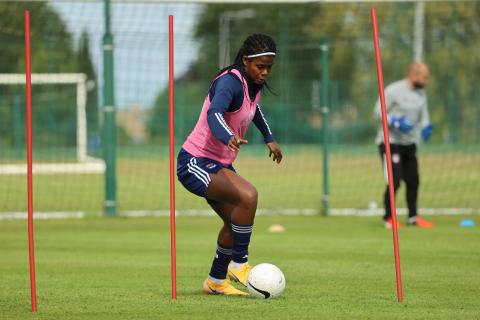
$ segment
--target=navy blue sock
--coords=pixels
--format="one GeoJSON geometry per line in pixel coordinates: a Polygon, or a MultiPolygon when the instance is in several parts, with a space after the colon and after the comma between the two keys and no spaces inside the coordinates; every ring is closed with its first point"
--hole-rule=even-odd
{"type": "Polygon", "coordinates": [[[212,263],[211,269],[209,275],[214,278],[219,279],[226,279],[227,269],[230,262],[232,258],[232,248],[223,247],[219,244],[217,244],[216,254],[214,259],[212,263]]]}
{"type": "Polygon", "coordinates": [[[248,248],[253,228],[253,225],[243,225],[231,223],[233,240],[232,253],[232,260],[237,263],[244,263],[248,261],[248,248]]]}

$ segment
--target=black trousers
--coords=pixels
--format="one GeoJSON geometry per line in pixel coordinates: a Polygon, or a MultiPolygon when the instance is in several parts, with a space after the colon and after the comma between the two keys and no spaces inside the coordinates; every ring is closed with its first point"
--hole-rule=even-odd
{"type": "MultiPolygon", "coordinates": [[[[417,201],[419,182],[420,182],[418,168],[418,163],[416,153],[416,144],[402,145],[391,144],[390,150],[391,150],[392,169],[395,194],[400,186],[401,179],[406,183],[406,197],[408,208],[409,217],[415,217],[417,214],[417,201]]],[[[388,185],[388,182],[384,195],[385,214],[384,219],[391,217],[391,209],[388,185]]],[[[381,157],[385,175],[387,178],[387,173],[385,149],[385,145],[383,143],[379,145],[379,152],[381,157]]]]}

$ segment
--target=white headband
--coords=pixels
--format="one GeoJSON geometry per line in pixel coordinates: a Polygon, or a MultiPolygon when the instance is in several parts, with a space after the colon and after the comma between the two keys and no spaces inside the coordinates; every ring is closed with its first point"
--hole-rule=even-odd
{"type": "Polygon", "coordinates": [[[248,58],[253,58],[263,56],[274,56],[277,54],[274,52],[266,52],[262,53],[249,55],[245,56],[248,58]]]}

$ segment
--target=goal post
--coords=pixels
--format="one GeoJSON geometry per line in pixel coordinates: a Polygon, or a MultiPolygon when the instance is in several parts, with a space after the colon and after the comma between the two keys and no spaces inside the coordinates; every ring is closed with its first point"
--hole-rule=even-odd
{"type": "MultiPolygon", "coordinates": [[[[54,162],[50,163],[34,163],[33,168],[33,172],[39,174],[80,173],[93,173],[100,174],[105,171],[105,165],[103,160],[88,155],[87,148],[87,115],[86,111],[87,101],[87,76],[82,73],[47,73],[45,74],[32,74],[31,81],[33,86],[44,85],[71,85],[75,86],[76,139],[76,148],[75,155],[76,161],[65,163],[54,162]]],[[[0,74],[0,86],[17,85],[25,85],[25,74],[20,74],[0,74]]],[[[17,174],[26,174],[26,166],[18,164],[0,164],[0,175],[17,174]]],[[[33,101],[33,111],[35,114],[35,101],[33,101]]]]}

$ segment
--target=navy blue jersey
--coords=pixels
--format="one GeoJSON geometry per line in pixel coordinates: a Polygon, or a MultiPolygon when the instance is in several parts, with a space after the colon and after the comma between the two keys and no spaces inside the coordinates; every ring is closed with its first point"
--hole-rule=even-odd
{"type": "MultiPolygon", "coordinates": [[[[233,73],[227,73],[214,81],[211,86],[208,94],[211,102],[207,115],[207,119],[209,127],[215,137],[227,145],[232,135],[231,130],[227,130],[215,114],[224,114],[227,112],[233,112],[237,110],[242,106],[245,93],[241,81],[233,73]]],[[[274,141],[273,135],[263,114],[258,104],[252,121],[263,135],[265,143],[274,141]]],[[[253,100],[258,92],[263,88],[263,85],[257,85],[249,82],[248,86],[250,98],[253,100]]]]}

